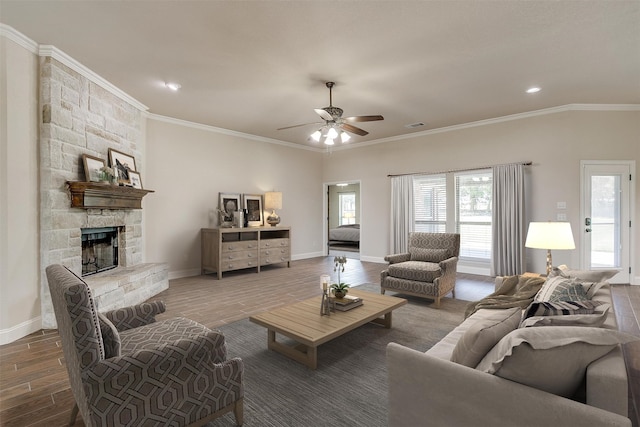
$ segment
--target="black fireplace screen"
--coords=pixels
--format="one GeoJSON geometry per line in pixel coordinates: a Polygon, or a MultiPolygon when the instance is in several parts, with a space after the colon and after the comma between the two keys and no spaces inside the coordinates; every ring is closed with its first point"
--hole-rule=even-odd
{"type": "Polygon", "coordinates": [[[118,266],[118,227],[105,227],[103,228],[87,228],[81,230],[82,252],[82,276],[89,275],[114,268],[118,266]]]}

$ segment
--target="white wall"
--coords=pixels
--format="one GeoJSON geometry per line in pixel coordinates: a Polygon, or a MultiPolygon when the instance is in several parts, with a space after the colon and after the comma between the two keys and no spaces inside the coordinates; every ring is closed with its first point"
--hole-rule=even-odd
{"type": "Polygon", "coordinates": [[[39,262],[38,185],[38,56],[8,38],[0,37],[0,344],[10,342],[40,328],[39,262]]]}
{"type": "MultiPolygon", "coordinates": [[[[522,161],[532,161],[533,165],[528,167],[530,182],[530,191],[528,195],[528,221],[543,221],[556,219],[556,202],[564,200],[567,204],[566,214],[572,226],[577,247],[581,245],[580,194],[580,160],[636,160],[636,167],[640,167],[640,111],[566,111],[518,119],[427,134],[410,139],[387,142],[349,150],[336,151],[324,163],[324,180],[330,182],[360,180],[362,205],[361,224],[361,258],[374,260],[384,256],[389,251],[390,191],[390,180],[386,175],[419,172],[437,172],[451,169],[470,168],[522,161]]],[[[571,251],[554,251],[554,265],[565,263],[571,266],[579,266],[580,255],[578,249],[571,251]]],[[[528,270],[544,272],[545,251],[527,249],[528,270]]],[[[636,187],[634,224],[640,224],[640,186],[636,187]]],[[[635,226],[636,250],[640,250],[640,227],[635,226]]],[[[634,270],[639,275],[640,261],[636,260],[634,270]]]]}
{"type": "Polygon", "coordinates": [[[283,192],[283,209],[277,212],[281,218],[280,226],[291,226],[292,258],[297,259],[321,255],[322,231],[322,154],[315,152],[222,133],[214,129],[151,116],[147,123],[147,140],[143,186],[156,191],[143,199],[146,249],[147,262],[169,262],[170,278],[200,274],[200,229],[217,226],[218,193],[263,194],[268,191],[277,190],[283,192]]]}

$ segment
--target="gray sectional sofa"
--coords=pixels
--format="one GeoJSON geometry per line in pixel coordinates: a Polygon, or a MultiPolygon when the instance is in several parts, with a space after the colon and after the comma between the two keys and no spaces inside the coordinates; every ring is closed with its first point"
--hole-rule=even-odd
{"type": "MultiPolygon", "coordinates": [[[[607,304],[602,306],[604,323],[598,326],[540,326],[523,328],[519,322],[516,329],[501,338],[499,333],[493,338],[499,342],[485,354],[474,354],[467,348],[461,358],[458,342],[471,336],[470,329],[490,331],[492,322],[502,328],[514,318],[511,314],[520,319],[523,309],[479,309],[424,354],[392,342],[387,347],[387,364],[389,379],[389,425],[393,427],[426,425],[433,426],[632,426],[628,416],[628,387],[626,370],[620,343],[634,338],[619,333],[613,308],[610,285],[606,284],[593,293],[592,300],[607,304]],[[564,385],[565,377],[579,375],[580,385],[574,391],[575,384],[564,385]],[[596,344],[574,336],[598,336],[593,339],[596,344]],[[466,359],[467,366],[451,361],[451,358],[466,359]],[[597,354],[592,354],[593,361],[588,360],[588,354],[594,347],[597,354]],[[564,337],[550,345],[556,333],[564,337]],[[544,337],[542,345],[530,336],[544,337]],[[510,351],[499,346],[509,348],[508,339],[512,340],[510,351]],[[587,367],[579,371],[581,363],[587,367]],[[558,348],[562,353],[552,353],[558,348]]],[[[496,288],[502,284],[502,278],[496,278],[496,288]]],[[[542,324],[549,319],[542,317],[542,324]]]]}

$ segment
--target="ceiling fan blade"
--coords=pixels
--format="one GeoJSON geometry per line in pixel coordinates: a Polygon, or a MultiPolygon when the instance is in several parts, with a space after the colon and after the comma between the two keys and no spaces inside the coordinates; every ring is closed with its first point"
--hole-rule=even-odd
{"type": "Polygon", "coordinates": [[[324,124],[321,122],[312,122],[310,123],[300,124],[291,126],[278,128],[277,130],[284,130],[299,127],[306,126],[314,124],[324,124]]]}
{"type": "Polygon", "coordinates": [[[368,134],[368,132],[360,128],[354,126],[347,123],[343,123],[340,125],[343,130],[362,136],[364,136],[368,134]]]}
{"type": "Polygon", "coordinates": [[[334,120],[333,116],[323,109],[314,109],[315,112],[323,119],[327,121],[334,121],[334,120]]]}
{"type": "Polygon", "coordinates": [[[362,122],[375,121],[384,120],[384,117],[380,115],[368,115],[366,116],[355,116],[344,118],[344,120],[347,120],[353,122],[362,122]]]}

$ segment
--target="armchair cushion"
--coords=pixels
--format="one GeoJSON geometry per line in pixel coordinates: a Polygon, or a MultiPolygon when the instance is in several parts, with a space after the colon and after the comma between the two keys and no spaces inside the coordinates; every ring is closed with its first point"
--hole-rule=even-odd
{"type": "Polygon", "coordinates": [[[396,264],[390,264],[387,270],[389,275],[396,278],[424,282],[433,282],[434,280],[442,275],[440,266],[436,263],[417,261],[407,261],[396,264]]]}
{"type": "Polygon", "coordinates": [[[154,301],[152,302],[142,303],[134,306],[126,307],[110,311],[105,313],[105,316],[111,321],[118,331],[122,331],[150,324],[156,321],[155,316],[166,311],[166,307],[163,301],[154,301]]]}
{"type": "Polygon", "coordinates": [[[450,257],[447,249],[437,249],[423,248],[413,247],[409,249],[410,257],[410,261],[418,261],[438,263],[450,257]]]}

